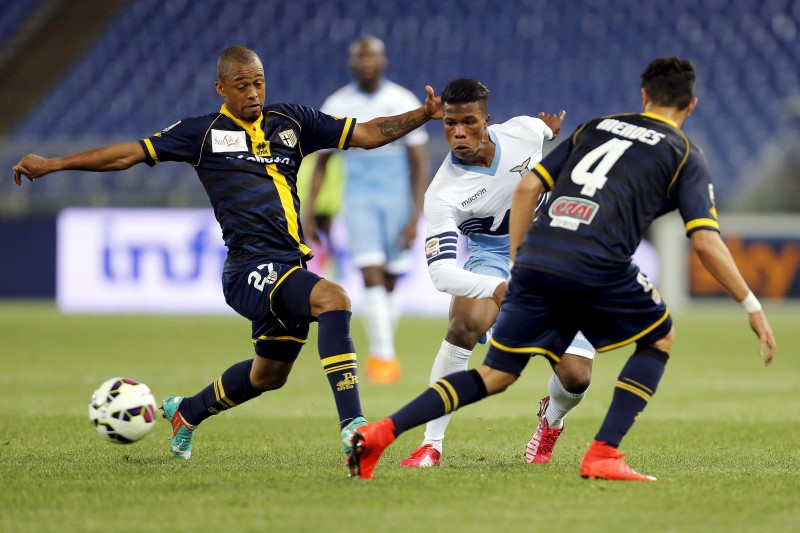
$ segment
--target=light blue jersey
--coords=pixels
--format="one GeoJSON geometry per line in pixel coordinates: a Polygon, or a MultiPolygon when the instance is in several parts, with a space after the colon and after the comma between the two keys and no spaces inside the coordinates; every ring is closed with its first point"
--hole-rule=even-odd
{"type": "MultiPolygon", "coordinates": [[[[427,143],[428,135],[424,128],[418,128],[395,142],[373,150],[353,148],[343,153],[346,178],[343,213],[350,241],[353,265],[359,268],[383,265],[387,271],[397,274],[410,270],[411,263],[408,253],[401,245],[399,237],[413,214],[413,204],[407,148],[427,143]]],[[[359,122],[365,122],[377,117],[400,114],[422,106],[421,102],[410,91],[391,81],[384,80],[376,91],[370,94],[361,91],[355,83],[351,83],[334,92],[322,105],[321,110],[331,115],[354,117],[359,122]]]]}

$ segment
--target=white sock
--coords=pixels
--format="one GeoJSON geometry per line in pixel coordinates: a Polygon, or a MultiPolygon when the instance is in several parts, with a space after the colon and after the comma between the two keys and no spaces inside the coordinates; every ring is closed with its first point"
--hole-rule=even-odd
{"type": "MultiPolygon", "coordinates": [[[[455,372],[467,370],[469,361],[472,351],[453,345],[445,340],[443,340],[432,367],[430,377],[430,385],[432,385],[445,376],[455,372]]],[[[442,443],[445,433],[446,428],[452,415],[448,414],[427,423],[423,445],[430,444],[441,453],[442,449],[442,443]]]]}
{"type": "Polygon", "coordinates": [[[398,325],[402,314],[402,302],[397,290],[395,290],[388,292],[391,326],[394,334],[397,330],[398,325]]]}
{"type": "Polygon", "coordinates": [[[364,292],[364,303],[363,316],[370,347],[369,354],[384,360],[393,360],[396,356],[394,344],[394,336],[391,321],[389,296],[384,286],[380,286],[366,288],[364,292]]]}
{"type": "Polygon", "coordinates": [[[581,402],[587,391],[579,394],[569,393],[563,386],[558,376],[554,373],[551,377],[548,383],[548,391],[550,398],[549,404],[545,413],[545,417],[548,423],[551,428],[561,428],[563,425],[563,420],[570,411],[581,402]]]}

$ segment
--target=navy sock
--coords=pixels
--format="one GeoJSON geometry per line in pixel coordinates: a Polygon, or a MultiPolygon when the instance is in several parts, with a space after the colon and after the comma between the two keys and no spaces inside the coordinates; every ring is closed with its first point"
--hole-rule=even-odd
{"type": "Polygon", "coordinates": [[[207,418],[259,396],[261,393],[252,387],[249,376],[254,360],[250,359],[235,364],[226,370],[220,378],[216,380],[194,396],[184,398],[180,405],[180,412],[186,422],[192,425],[197,425],[207,418]]]}
{"type": "Polygon", "coordinates": [[[617,448],[620,443],[638,416],[644,409],[655,392],[663,374],[668,357],[667,353],[650,346],[638,347],[629,359],[619,375],[611,404],[595,440],[604,442],[617,448]]]}
{"type": "Polygon", "coordinates": [[[476,369],[462,371],[450,374],[439,380],[427,390],[390,417],[394,424],[396,437],[407,430],[454,411],[466,405],[477,402],[487,396],[486,387],[476,369]]]}
{"type": "Polygon", "coordinates": [[[318,349],[322,365],[334,396],[335,401],[340,420],[340,426],[343,427],[354,418],[362,415],[358,386],[357,360],[354,346],[350,333],[350,325],[351,311],[338,310],[321,313],[318,318],[318,349]]]}

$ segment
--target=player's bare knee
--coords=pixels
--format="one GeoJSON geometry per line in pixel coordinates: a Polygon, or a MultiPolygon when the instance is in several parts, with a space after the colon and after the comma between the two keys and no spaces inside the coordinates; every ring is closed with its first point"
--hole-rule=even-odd
{"type": "Polygon", "coordinates": [[[563,355],[558,363],[553,366],[554,371],[565,390],[573,394],[582,394],[588,389],[591,382],[591,377],[593,365],[593,360],[568,352],[563,355]]]}
{"type": "Polygon", "coordinates": [[[450,320],[446,337],[447,342],[460,347],[468,349],[472,349],[477,343],[483,332],[479,324],[472,317],[466,316],[454,316],[450,320]]]}
{"type": "Polygon", "coordinates": [[[370,288],[370,287],[385,286],[386,284],[386,274],[383,266],[373,266],[369,267],[361,268],[364,281],[365,287],[370,288]]]}
{"type": "Polygon", "coordinates": [[[675,338],[676,331],[674,325],[667,335],[651,344],[656,348],[664,352],[669,353],[675,338]]]}
{"type": "Polygon", "coordinates": [[[349,297],[343,288],[337,284],[323,279],[318,282],[314,287],[311,293],[310,300],[312,315],[316,317],[320,314],[330,311],[347,310],[351,310],[351,305],[349,297]]]}
{"type": "Polygon", "coordinates": [[[588,389],[591,382],[591,373],[581,369],[579,371],[563,375],[559,375],[559,378],[564,389],[570,393],[575,394],[582,394],[588,389]]]}

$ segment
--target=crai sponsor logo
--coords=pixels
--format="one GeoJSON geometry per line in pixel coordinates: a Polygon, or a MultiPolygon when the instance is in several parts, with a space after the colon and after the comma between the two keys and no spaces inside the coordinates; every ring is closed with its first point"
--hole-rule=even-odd
{"type": "Polygon", "coordinates": [[[558,197],[551,205],[548,213],[552,219],[550,225],[556,227],[561,227],[566,229],[575,230],[582,224],[590,224],[600,206],[596,203],[582,198],[570,197],[558,197]]]}

